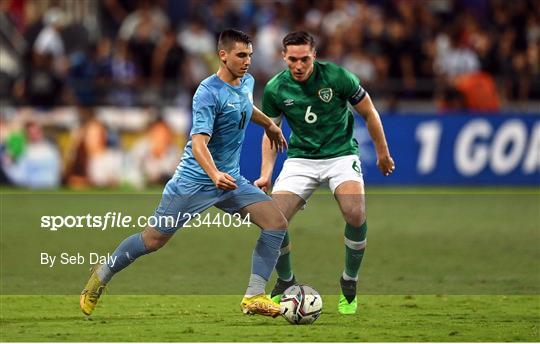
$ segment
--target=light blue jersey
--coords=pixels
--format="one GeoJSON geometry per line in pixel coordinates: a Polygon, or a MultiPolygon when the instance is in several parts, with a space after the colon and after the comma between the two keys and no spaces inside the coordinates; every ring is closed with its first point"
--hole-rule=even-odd
{"type": "Polygon", "coordinates": [[[173,224],[161,224],[154,227],[160,232],[171,234],[184,225],[188,218],[202,212],[210,207],[215,206],[229,213],[234,213],[251,204],[271,200],[271,198],[240,175],[239,160],[246,127],[251,118],[253,109],[253,100],[252,95],[254,84],[253,76],[247,74],[241,79],[241,83],[237,86],[232,86],[222,80],[215,74],[201,82],[193,98],[193,124],[189,140],[185,148],[183,156],[174,176],[166,185],[159,205],[154,214],[158,218],[173,218],[181,219],[173,224]],[[236,179],[237,189],[233,190],[223,190],[216,188],[212,181],[196,160],[192,150],[192,135],[202,133],[207,134],[211,137],[207,146],[219,171],[227,173],[236,179]]]}
{"type": "Polygon", "coordinates": [[[205,185],[213,185],[212,181],[196,160],[192,151],[192,135],[204,133],[210,136],[208,147],[218,170],[227,173],[236,179],[240,179],[240,169],[239,164],[241,149],[245,134],[245,129],[252,116],[254,79],[251,75],[247,74],[242,78],[239,86],[233,86],[225,82],[215,74],[201,82],[194,96],[192,108],[193,116],[193,124],[189,140],[185,148],[183,156],[177,168],[175,177],[205,185]]]}

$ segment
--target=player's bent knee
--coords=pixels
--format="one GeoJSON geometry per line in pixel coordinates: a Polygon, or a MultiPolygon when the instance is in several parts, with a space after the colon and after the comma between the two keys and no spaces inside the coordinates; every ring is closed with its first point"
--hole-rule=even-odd
{"type": "Polygon", "coordinates": [[[275,229],[286,229],[288,226],[288,222],[286,218],[283,215],[279,214],[281,215],[276,218],[272,219],[271,223],[269,226],[270,228],[275,229]]]}
{"type": "Polygon", "coordinates": [[[280,212],[279,212],[275,214],[269,214],[269,215],[266,219],[264,228],[280,230],[278,229],[286,229],[288,226],[288,222],[284,215],[280,212]]]}
{"type": "Polygon", "coordinates": [[[361,211],[357,209],[357,210],[349,212],[344,213],[345,220],[349,225],[355,227],[359,227],[363,225],[366,220],[365,212],[361,211]]]}
{"type": "Polygon", "coordinates": [[[150,252],[154,252],[158,250],[165,245],[167,241],[165,240],[155,239],[151,239],[147,241],[145,241],[145,246],[149,253],[150,252]]]}
{"type": "Polygon", "coordinates": [[[158,250],[162,247],[168,242],[171,237],[171,235],[164,234],[153,228],[148,227],[143,232],[143,240],[145,247],[149,252],[153,252],[158,250]]]}

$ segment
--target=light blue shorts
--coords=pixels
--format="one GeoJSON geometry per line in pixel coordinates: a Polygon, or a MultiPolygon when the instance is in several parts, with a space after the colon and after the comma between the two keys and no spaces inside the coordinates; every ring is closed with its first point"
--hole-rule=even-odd
{"type": "Polygon", "coordinates": [[[194,184],[193,181],[186,181],[185,179],[173,177],[166,185],[163,192],[161,200],[153,216],[158,220],[167,219],[174,219],[174,221],[157,221],[156,229],[163,233],[169,234],[173,234],[177,229],[182,227],[194,214],[199,214],[211,207],[214,206],[228,213],[236,213],[250,204],[273,200],[258,188],[252,185],[248,180],[243,177],[238,178],[236,182],[238,188],[234,190],[221,190],[212,185],[208,185],[194,184]]]}

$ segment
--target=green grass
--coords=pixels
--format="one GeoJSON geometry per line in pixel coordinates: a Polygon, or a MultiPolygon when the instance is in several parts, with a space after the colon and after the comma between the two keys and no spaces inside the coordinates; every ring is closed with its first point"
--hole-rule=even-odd
{"type": "Polygon", "coordinates": [[[3,314],[10,314],[2,317],[2,341],[216,341],[221,342],[272,341],[338,341],[342,342],[375,341],[485,341],[497,342],[512,341],[539,341],[539,296],[363,296],[360,301],[360,312],[353,316],[338,316],[335,306],[338,299],[334,296],[323,297],[326,304],[323,315],[312,326],[292,326],[281,318],[252,317],[241,314],[238,307],[239,296],[151,296],[105,296],[99,309],[92,317],[86,318],[79,313],[76,296],[2,296],[3,314]]]}
{"type": "Polygon", "coordinates": [[[313,326],[290,326],[285,320],[242,316],[238,306],[249,275],[251,251],[258,234],[258,229],[201,228],[181,231],[159,252],[144,257],[115,277],[93,316],[87,321],[78,310],[78,293],[88,277],[88,264],[47,267],[40,264],[40,252],[58,254],[65,252],[87,256],[89,252],[110,253],[124,237],[136,232],[138,228],[100,230],[92,229],[66,229],[53,232],[41,228],[40,221],[42,215],[103,215],[109,210],[131,215],[151,215],[160,198],[160,191],[142,193],[93,191],[83,194],[64,190],[57,193],[4,190],[0,195],[0,297],[1,340],[10,341],[540,341],[540,190],[528,188],[370,188],[367,201],[368,223],[368,246],[361,272],[359,313],[351,318],[336,314],[338,279],[343,268],[343,222],[333,196],[323,191],[313,196],[306,209],[297,215],[290,225],[294,269],[300,282],[314,286],[325,298],[324,313],[313,326]]]}

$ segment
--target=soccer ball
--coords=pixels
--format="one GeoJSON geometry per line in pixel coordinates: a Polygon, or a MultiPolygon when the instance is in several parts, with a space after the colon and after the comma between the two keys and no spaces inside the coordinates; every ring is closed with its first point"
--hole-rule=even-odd
{"type": "Polygon", "coordinates": [[[305,285],[294,285],[286,289],[280,302],[282,314],[291,324],[312,324],[320,315],[322,311],[322,299],[319,293],[312,287],[305,285]]]}

